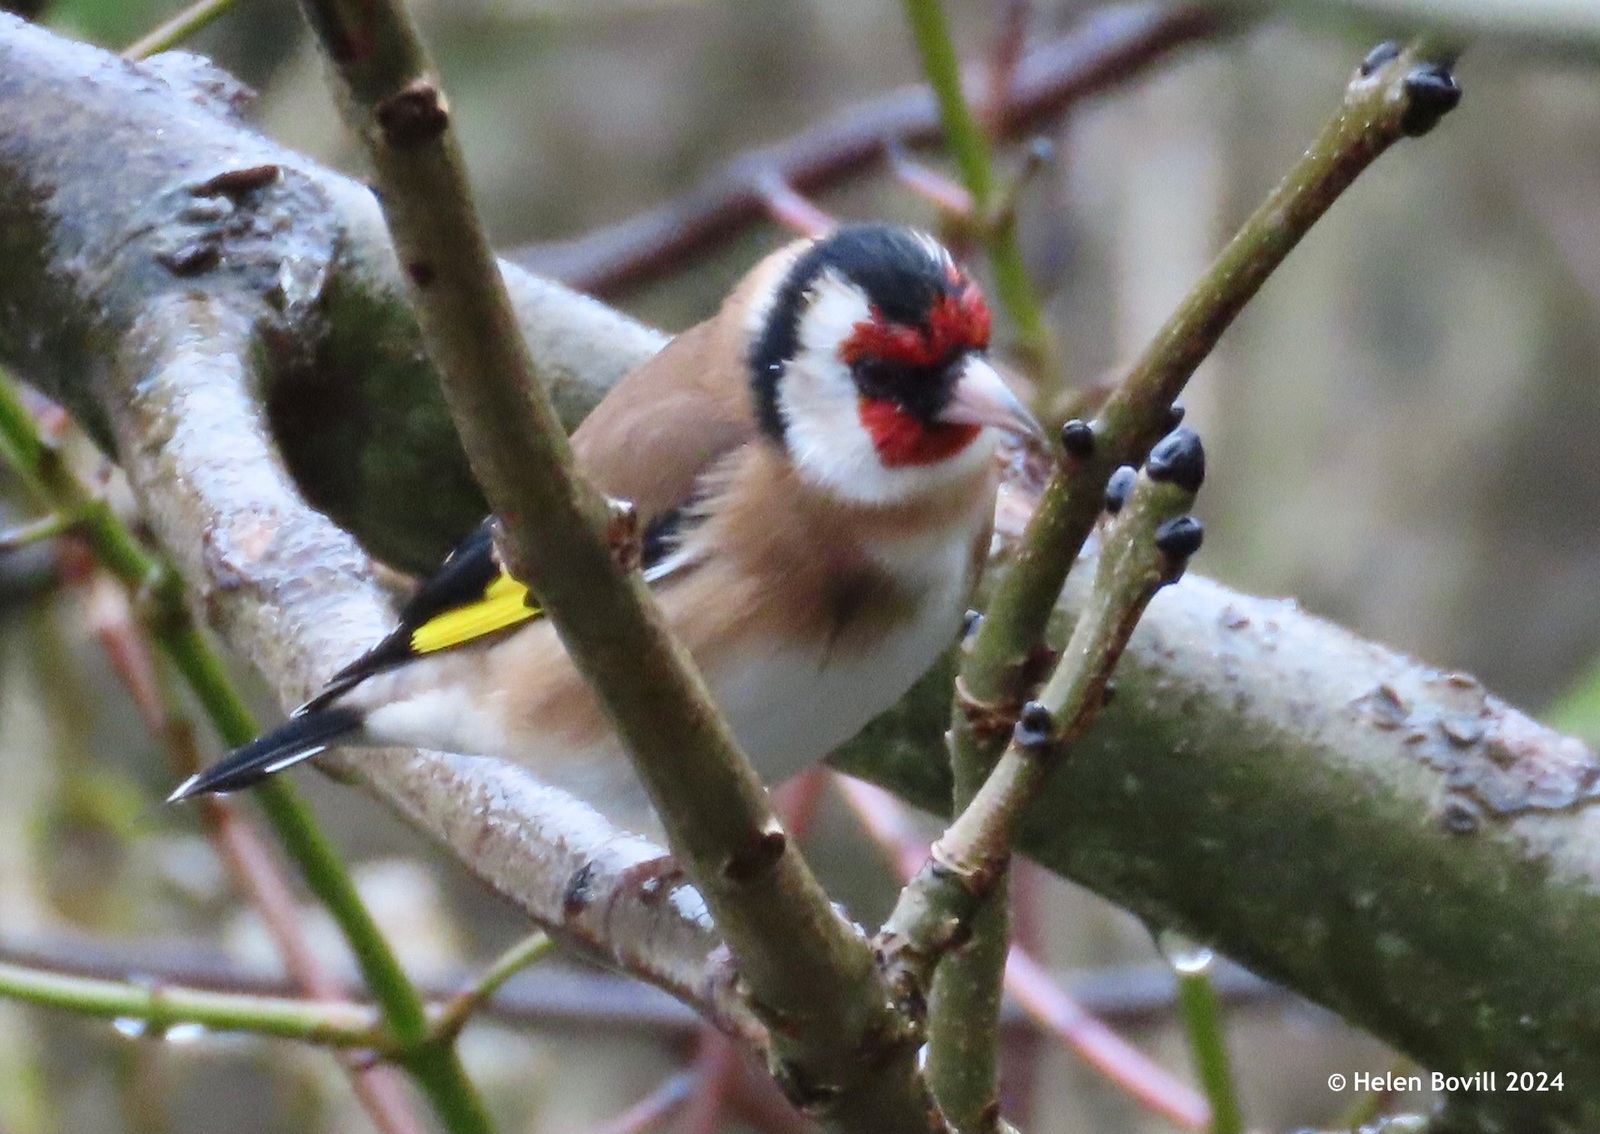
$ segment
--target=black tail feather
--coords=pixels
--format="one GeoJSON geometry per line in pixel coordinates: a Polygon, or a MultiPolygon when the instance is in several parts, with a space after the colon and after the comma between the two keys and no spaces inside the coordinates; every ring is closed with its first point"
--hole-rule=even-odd
{"type": "Polygon", "coordinates": [[[169,796],[168,802],[178,802],[200,794],[232,792],[254,785],[269,775],[317,754],[333,741],[359,730],[362,718],[356,710],[331,706],[295,716],[278,728],[235,750],[216,764],[189,778],[169,796]]]}

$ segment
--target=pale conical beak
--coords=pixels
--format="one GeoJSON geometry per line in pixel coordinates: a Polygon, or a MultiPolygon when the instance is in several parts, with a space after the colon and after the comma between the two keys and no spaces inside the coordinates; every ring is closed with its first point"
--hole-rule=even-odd
{"type": "Polygon", "coordinates": [[[1005,431],[1028,443],[1043,445],[1046,439],[1043,429],[1030,411],[1012,392],[991,365],[977,357],[967,360],[962,374],[953,389],[950,401],[939,414],[939,420],[946,423],[991,426],[1005,431]]]}

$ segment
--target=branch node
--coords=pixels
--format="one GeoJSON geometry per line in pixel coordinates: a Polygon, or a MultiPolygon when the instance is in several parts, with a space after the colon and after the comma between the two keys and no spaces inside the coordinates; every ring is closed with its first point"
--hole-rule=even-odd
{"type": "Polygon", "coordinates": [[[1364,58],[1358,69],[1359,76],[1363,78],[1371,77],[1381,67],[1399,56],[1401,48],[1398,42],[1393,40],[1385,40],[1374,46],[1364,58]]]}
{"type": "Polygon", "coordinates": [[[1057,734],[1057,723],[1049,708],[1039,701],[1029,701],[1024,705],[1013,731],[1014,742],[1023,751],[1036,755],[1045,755],[1053,747],[1057,734]]]}
{"type": "Polygon", "coordinates": [[[431,78],[419,77],[409,83],[397,93],[379,103],[375,109],[375,117],[386,145],[396,149],[407,149],[433,142],[449,127],[448,103],[437,84],[431,78]]]}
{"type": "Polygon", "coordinates": [[[811,1081],[799,1062],[775,1059],[769,1063],[769,1070],[784,1096],[797,1110],[813,1118],[820,1118],[838,1099],[841,1093],[838,1086],[811,1081]]]}
{"type": "Polygon", "coordinates": [[[753,832],[744,845],[722,866],[722,874],[729,881],[741,886],[747,886],[761,879],[777,864],[787,849],[787,838],[783,830],[775,823],[761,831],[753,832]]]}
{"type": "Polygon", "coordinates": [[[624,573],[636,571],[641,563],[643,539],[636,508],[631,501],[608,498],[608,517],[604,532],[604,539],[613,560],[624,573]]]}
{"type": "Polygon", "coordinates": [[[1016,704],[1011,700],[988,701],[982,700],[972,695],[962,676],[958,675],[955,681],[954,698],[959,711],[975,735],[993,737],[1009,733],[1015,722],[1016,704]]]}

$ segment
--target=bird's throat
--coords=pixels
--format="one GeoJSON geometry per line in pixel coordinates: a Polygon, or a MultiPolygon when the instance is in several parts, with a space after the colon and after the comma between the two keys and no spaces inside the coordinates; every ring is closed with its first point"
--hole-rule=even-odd
{"type": "Polygon", "coordinates": [[[862,398],[859,404],[859,416],[883,465],[888,468],[930,465],[955,457],[976,439],[982,427],[969,424],[925,423],[897,404],[886,399],[862,398]]]}

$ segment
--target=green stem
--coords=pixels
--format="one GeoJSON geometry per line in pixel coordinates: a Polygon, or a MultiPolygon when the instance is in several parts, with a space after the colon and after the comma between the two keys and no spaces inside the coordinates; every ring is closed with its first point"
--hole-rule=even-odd
{"type": "Polygon", "coordinates": [[[233,7],[237,0],[198,0],[198,2],[178,13],[124,49],[122,53],[123,58],[137,61],[172,48],[210,24],[233,7]]]}
{"type": "Polygon", "coordinates": [[[180,1024],[197,1024],[213,1031],[246,1032],[338,1047],[367,1049],[386,1054],[396,1051],[374,1011],[359,1005],[216,992],[168,986],[147,987],[132,983],[54,973],[0,962],[0,996],[107,1019],[138,1019],[155,1037],[180,1024]]]}
{"type": "Polygon", "coordinates": [[[963,947],[950,953],[934,971],[929,1007],[929,1036],[926,1071],[931,1088],[950,1121],[961,1131],[993,1130],[999,1112],[990,1108],[997,1099],[1000,1050],[997,1029],[1003,998],[1003,976],[1010,945],[1009,870],[997,874],[983,904],[967,919],[971,938],[963,947]]]}
{"type": "MultiPolygon", "coordinates": [[[[998,1020],[1009,935],[1009,915],[1003,883],[998,886],[1001,895],[984,909],[973,924],[974,937],[966,947],[950,956],[935,974],[929,1007],[928,1075],[930,1087],[951,1121],[961,1130],[993,1129],[998,1075],[998,1020]]],[[[990,144],[963,92],[959,63],[941,0],[906,0],[906,11],[925,74],[935,94],[946,138],[973,203],[973,218],[989,258],[999,304],[1017,331],[1019,351],[1036,381],[1050,373],[1048,337],[1039,303],[1025,269],[1011,208],[996,214],[996,181],[990,144]]],[[[988,766],[953,745],[954,813],[960,813],[972,800],[987,773],[988,766]]]]}
{"type": "Polygon", "coordinates": [[[451,1039],[461,1031],[474,1013],[484,1006],[512,976],[549,953],[555,947],[553,941],[542,932],[536,932],[513,945],[489,966],[475,984],[451,1000],[434,1020],[432,1032],[434,1039],[451,1039]]]}
{"type": "Polygon", "coordinates": [[[926,76],[934,92],[947,141],[953,152],[964,184],[972,195],[975,207],[980,211],[989,207],[994,197],[995,180],[988,140],[963,92],[959,63],[941,0],[906,0],[907,15],[926,76]]]}
{"type": "MultiPolygon", "coordinates": [[[[55,512],[82,516],[81,527],[103,565],[141,598],[151,634],[189,684],[224,742],[233,747],[247,742],[260,732],[259,725],[234,687],[219,656],[211,648],[189,614],[178,577],[149,552],[104,503],[87,490],[40,434],[10,382],[0,379],[0,450],[24,482],[55,512]]],[[[451,1131],[470,1134],[491,1129],[488,1115],[451,1045],[430,1044],[429,1022],[422,999],[367,910],[338,851],[319,828],[308,805],[289,781],[273,778],[255,792],[263,812],[308,885],[341,927],[405,1065],[428,1095],[451,1131]]]]}
{"type": "Polygon", "coordinates": [[[989,1132],[999,1130],[996,1060],[999,1003],[1006,958],[1004,899],[1007,869],[1021,820],[1054,768],[1104,707],[1109,678],[1151,596],[1182,572],[1192,547],[1163,546],[1157,532],[1192,506],[1196,484],[1159,481],[1142,474],[1119,518],[1107,535],[1091,597],[1054,671],[993,772],[931,848],[928,860],[902,892],[875,944],[892,986],[902,997],[924,986],[930,969],[936,973],[929,1019],[928,1079],[948,1117],[963,1131],[989,1132]],[[970,929],[971,943],[956,952],[947,952],[964,925],[970,929]]]}
{"type": "Polygon", "coordinates": [[[925,74],[935,95],[946,140],[954,155],[963,184],[972,197],[975,226],[989,259],[1000,307],[1016,330],[1018,354],[1035,381],[1053,377],[1049,337],[1038,296],[1027,274],[1011,209],[998,210],[997,182],[989,140],[965,96],[960,68],[941,0],[906,0],[906,11],[925,74]]]}
{"type": "Polygon", "coordinates": [[[55,513],[0,532],[0,551],[11,551],[58,536],[74,529],[80,518],[71,514],[55,513]]]}
{"type": "Polygon", "coordinates": [[[1210,976],[1204,970],[1176,968],[1179,1009],[1198,1078],[1211,1107],[1210,1134],[1241,1134],[1243,1125],[1226,1038],[1221,1005],[1210,976]]]}

